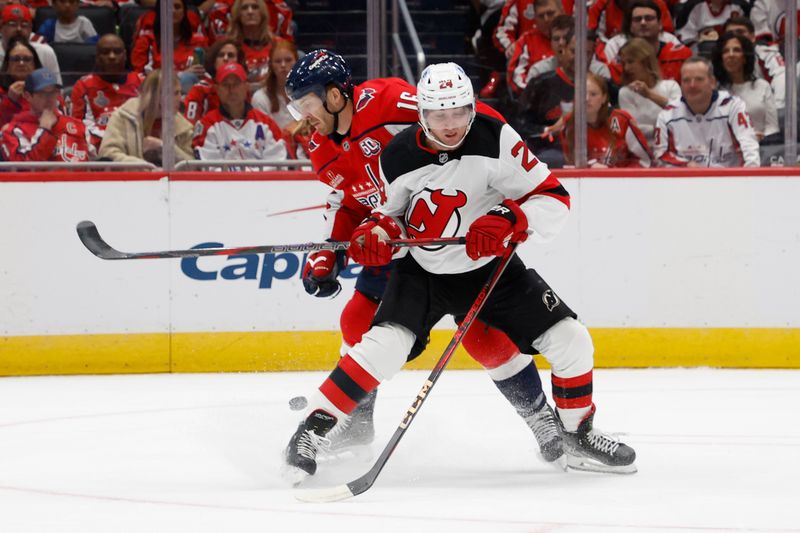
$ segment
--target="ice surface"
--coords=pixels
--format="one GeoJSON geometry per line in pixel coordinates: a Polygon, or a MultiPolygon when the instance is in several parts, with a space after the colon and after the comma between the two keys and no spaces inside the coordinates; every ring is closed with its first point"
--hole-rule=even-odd
{"type": "MultiPolygon", "coordinates": [[[[279,476],[281,452],[296,426],[298,414],[287,407],[290,398],[318,387],[325,373],[167,375],[0,378],[0,532],[287,532],[354,533],[433,532],[766,531],[800,531],[800,371],[677,369],[673,370],[597,370],[595,376],[596,426],[620,436],[637,450],[639,473],[629,476],[558,472],[538,458],[534,437],[481,371],[446,371],[373,488],[357,498],[333,504],[300,504],[279,476]]],[[[404,372],[382,386],[377,409],[376,457],[425,379],[428,372],[404,372]]],[[[327,486],[352,480],[372,465],[365,459],[321,464],[318,477],[307,486],[327,486]]]]}

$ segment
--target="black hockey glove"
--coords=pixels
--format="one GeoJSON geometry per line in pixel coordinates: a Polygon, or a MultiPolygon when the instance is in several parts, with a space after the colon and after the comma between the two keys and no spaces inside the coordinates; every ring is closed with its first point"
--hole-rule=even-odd
{"type": "Polygon", "coordinates": [[[327,250],[322,250],[309,255],[303,273],[303,285],[306,292],[311,295],[322,298],[334,298],[341,290],[341,285],[337,278],[340,271],[346,267],[347,263],[347,256],[345,251],[335,252],[327,250]]]}

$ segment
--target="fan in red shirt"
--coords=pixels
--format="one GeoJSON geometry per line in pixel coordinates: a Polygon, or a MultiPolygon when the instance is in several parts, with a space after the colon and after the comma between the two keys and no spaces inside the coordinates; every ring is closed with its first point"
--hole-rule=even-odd
{"type": "Polygon", "coordinates": [[[184,100],[184,114],[187,119],[194,124],[205,115],[219,108],[220,101],[214,86],[214,78],[218,69],[228,63],[236,62],[245,67],[245,54],[241,47],[231,37],[216,41],[209,49],[205,58],[205,73],[198,83],[189,90],[184,100]]]}
{"type": "MultiPolygon", "coordinates": [[[[587,154],[589,166],[593,168],[628,167],[651,167],[653,158],[645,137],[630,114],[623,110],[610,108],[608,88],[605,80],[590,71],[587,75],[587,97],[586,111],[588,126],[587,154]]],[[[566,162],[574,164],[573,142],[574,136],[574,117],[571,112],[566,119],[566,126],[561,132],[561,140],[566,162]]]]}
{"type": "MultiPolygon", "coordinates": [[[[203,73],[202,61],[198,62],[195,57],[197,49],[206,49],[208,42],[196,13],[186,10],[185,0],[178,0],[173,3],[173,28],[175,39],[173,50],[173,65],[183,84],[188,85],[187,90],[203,73]],[[186,75],[192,74],[194,79],[186,75]]],[[[134,70],[145,74],[161,67],[161,56],[158,44],[160,40],[160,0],[156,0],[154,15],[146,14],[140,22],[139,28],[131,54],[131,64],[134,70]]]]}
{"type": "Polygon", "coordinates": [[[96,44],[96,71],[76,81],[71,94],[71,116],[82,121],[91,136],[92,145],[98,149],[111,114],[129,99],[138,95],[138,88],[143,80],[142,74],[126,72],[126,52],[123,40],[115,34],[106,34],[96,44]]]}
{"type": "Polygon", "coordinates": [[[0,149],[4,160],[15,162],[46,161],[81,162],[89,160],[94,151],[87,140],[86,129],[81,121],[61,114],[57,109],[61,87],[54,73],[46,69],[37,69],[26,78],[24,96],[30,106],[30,110],[21,112],[13,117],[11,121],[0,129],[0,149]]]}

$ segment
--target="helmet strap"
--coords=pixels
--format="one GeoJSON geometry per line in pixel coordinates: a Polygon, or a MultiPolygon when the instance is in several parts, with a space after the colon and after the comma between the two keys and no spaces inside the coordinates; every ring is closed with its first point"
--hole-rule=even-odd
{"type": "Polygon", "coordinates": [[[326,97],[323,101],[323,107],[329,114],[333,115],[334,119],[333,128],[333,133],[338,133],[339,118],[339,114],[346,108],[348,103],[349,97],[346,92],[341,89],[337,87],[337,88],[344,99],[344,103],[342,107],[338,110],[334,112],[328,108],[327,97],[327,90],[326,93],[326,97]]]}

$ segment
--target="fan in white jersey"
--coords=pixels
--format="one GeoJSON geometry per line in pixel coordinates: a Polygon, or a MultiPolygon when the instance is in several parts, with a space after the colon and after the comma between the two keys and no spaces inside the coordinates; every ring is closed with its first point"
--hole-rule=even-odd
{"type": "MultiPolygon", "coordinates": [[[[516,131],[496,118],[476,112],[472,85],[461,67],[447,62],[426,67],[417,88],[420,126],[407,128],[394,137],[380,157],[381,177],[385,182],[387,198],[353,234],[348,252],[354,260],[369,267],[389,264],[396,251],[384,242],[406,232],[410,238],[465,237],[467,246],[414,247],[394,264],[389,283],[370,330],[349,351],[311,399],[305,416],[286,449],[286,464],[301,476],[316,472],[316,454],[330,433],[347,418],[359,399],[351,396],[356,389],[363,395],[397,373],[406,362],[416,339],[426,339],[432,327],[445,315],[465,316],[501,254],[505,254],[509,242],[547,242],[561,230],[569,210],[569,195],[544,164],[532,154],[516,131]]],[[[593,345],[587,329],[577,320],[575,314],[533,269],[529,269],[514,255],[477,318],[504,332],[526,355],[510,363],[504,371],[511,374],[529,366],[531,354],[542,353],[552,365],[552,388],[568,466],[583,470],[628,473],[636,472],[634,449],[593,429],[595,408],[592,398],[593,345]]]]}
{"type": "Polygon", "coordinates": [[[710,61],[700,57],[692,57],[684,62],[681,68],[681,82],[682,98],[669,103],[657,118],[654,143],[654,155],[663,166],[713,167],[756,167],[760,165],[759,146],[743,101],[725,91],[715,89],[716,81],[710,61]]]}

